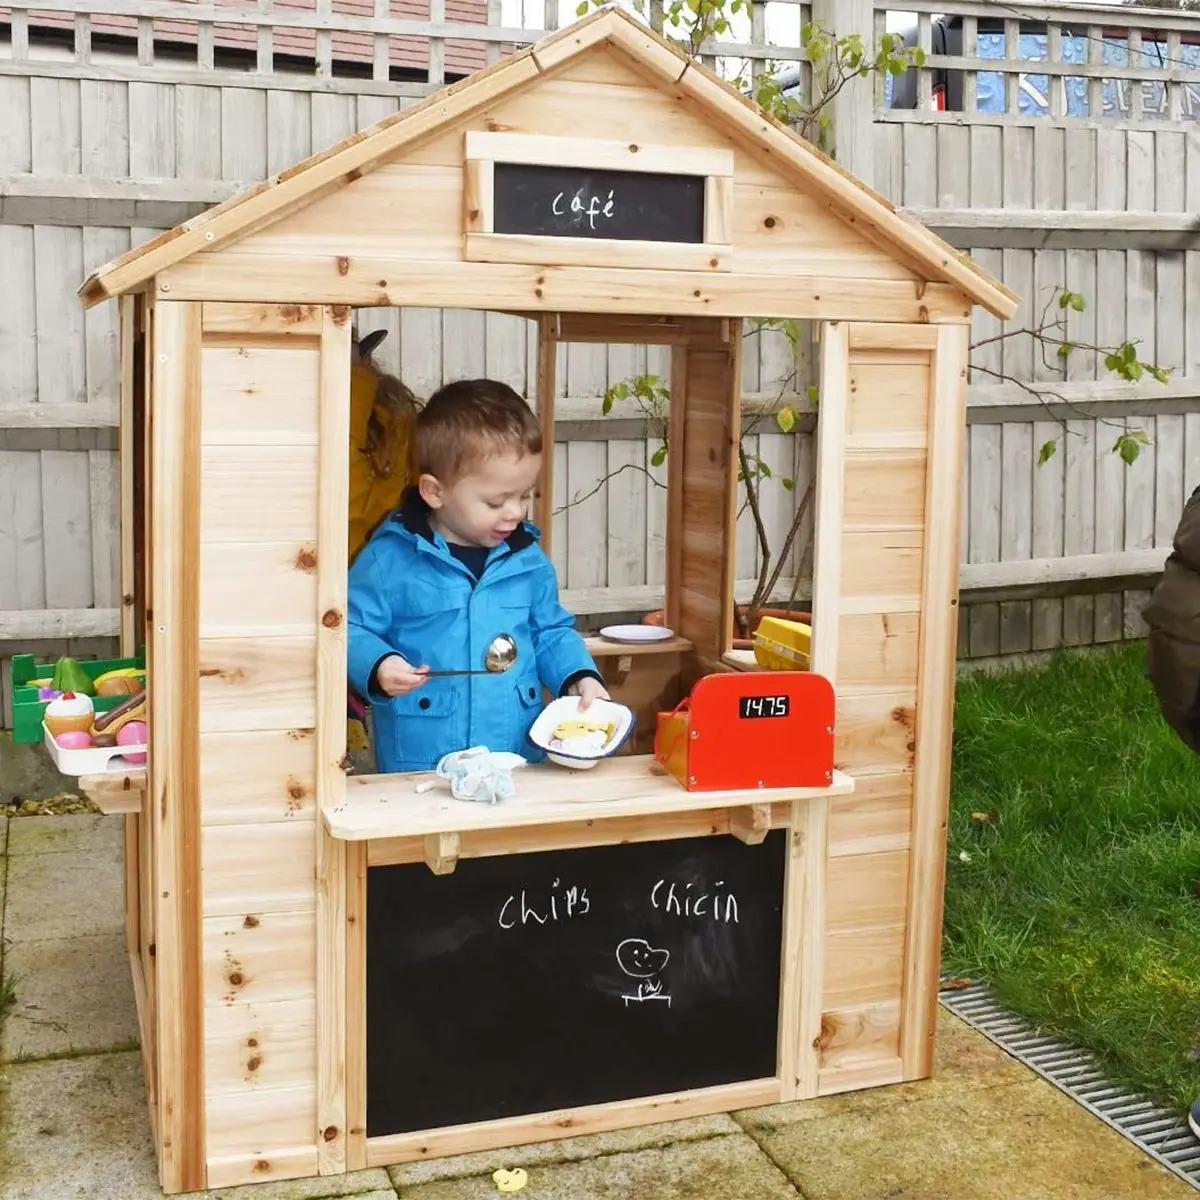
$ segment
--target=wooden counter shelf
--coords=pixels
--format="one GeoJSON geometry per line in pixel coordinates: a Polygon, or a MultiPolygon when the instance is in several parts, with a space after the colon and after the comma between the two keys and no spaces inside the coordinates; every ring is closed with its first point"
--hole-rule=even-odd
{"type": "Polygon", "coordinates": [[[584,639],[588,651],[594,658],[633,657],[689,652],[693,650],[693,644],[690,640],[676,636],[669,639],[655,642],[635,643],[618,642],[599,636],[591,636],[584,639]]]}
{"type": "Polygon", "coordinates": [[[515,773],[516,795],[493,805],[455,800],[442,782],[432,792],[416,793],[416,783],[433,778],[427,773],[349,777],[345,804],[324,810],[325,825],[334,838],[351,842],[406,837],[442,839],[440,848],[427,843],[427,862],[457,855],[452,841],[460,833],[656,815],[665,816],[711,809],[746,809],[748,831],[763,823],[754,816],[774,803],[850,794],[854,789],[853,778],[837,770],[829,787],[687,792],[671,777],[656,769],[652,756],[629,756],[613,758],[588,771],[572,771],[547,763],[522,768],[515,773]]]}

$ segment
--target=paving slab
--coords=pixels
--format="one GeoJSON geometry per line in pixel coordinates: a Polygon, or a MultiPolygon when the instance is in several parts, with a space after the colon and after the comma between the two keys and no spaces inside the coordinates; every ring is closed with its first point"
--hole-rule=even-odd
{"type": "Polygon", "coordinates": [[[808,1200],[1073,1200],[1194,1200],[1195,1190],[1162,1168],[1080,1106],[943,1010],[939,1016],[939,1048],[934,1079],[796,1104],[780,1105],[737,1114],[747,1129],[808,1200]]]}
{"type": "MultiPolygon", "coordinates": [[[[767,1200],[796,1200],[801,1194],[749,1137],[735,1134],[559,1163],[530,1165],[526,1187],[514,1194],[522,1200],[767,1200]]],[[[482,1175],[438,1180],[397,1188],[402,1200],[495,1200],[499,1193],[490,1173],[482,1175]]],[[[858,1200],[849,1194],[839,1200],[858,1200]]]]}
{"type": "MultiPolygon", "coordinates": [[[[3,1153],[0,1157],[0,1200],[163,1200],[150,1135],[138,1053],[125,1052],[7,1066],[4,1076],[3,1153]]],[[[385,1172],[377,1169],[339,1177],[277,1182],[188,1194],[191,1200],[313,1200],[347,1196],[360,1200],[396,1200],[385,1172]]]]}
{"type": "Polygon", "coordinates": [[[139,1035],[125,934],[108,934],[34,941],[17,941],[9,946],[4,959],[4,978],[11,980],[16,1000],[0,1030],[0,1057],[6,1060],[40,1058],[48,1056],[116,1048],[128,1049],[137,1045],[139,1035]]]}
{"type": "Polygon", "coordinates": [[[90,854],[120,860],[123,842],[123,819],[121,815],[84,814],[36,815],[13,818],[6,823],[9,827],[8,853],[13,856],[46,853],[86,852],[90,854]]]}
{"type": "Polygon", "coordinates": [[[149,1135],[139,1053],[128,1052],[7,1066],[4,1071],[3,1122],[3,1153],[0,1157],[0,1200],[100,1200],[160,1200],[149,1135]]]}
{"type": "Polygon", "coordinates": [[[393,1184],[400,1188],[433,1181],[476,1175],[488,1175],[500,1168],[543,1166],[578,1161],[608,1155],[659,1148],[741,1133],[741,1127],[727,1114],[718,1114],[707,1117],[669,1122],[506,1149],[482,1152],[400,1165],[387,1169],[393,1184]]]}
{"type": "MultiPolygon", "coordinates": [[[[5,905],[4,936],[8,943],[117,932],[123,929],[123,868],[119,853],[85,851],[8,856],[7,891],[5,905]]],[[[50,817],[47,821],[65,819],[50,817]]],[[[22,821],[40,818],[18,818],[22,821]]]]}

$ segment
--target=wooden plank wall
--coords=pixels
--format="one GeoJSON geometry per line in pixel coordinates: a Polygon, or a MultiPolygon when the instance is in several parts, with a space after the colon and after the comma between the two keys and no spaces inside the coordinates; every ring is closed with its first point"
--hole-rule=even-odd
{"type": "MultiPolygon", "coordinates": [[[[1150,381],[1122,403],[1049,411],[1039,403],[971,410],[962,536],[963,561],[971,564],[1168,547],[1186,497],[1200,482],[1200,310],[1190,298],[1200,277],[1200,251],[1142,249],[1129,236],[1113,238],[1113,248],[975,248],[973,257],[1026,299],[1010,330],[1034,327],[1057,287],[1084,295],[1088,308],[1070,317],[1070,338],[1107,347],[1138,338],[1140,357],[1170,369],[1177,382],[1168,390],[1150,381]],[[1144,430],[1153,441],[1130,468],[1113,453],[1114,441],[1124,430],[1144,430]],[[1059,452],[1043,466],[1036,463],[1042,443],[1059,436],[1059,452]],[[1069,416],[1065,435],[1054,415],[1069,416]]],[[[1200,201],[1200,132],[1179,128],[1130,128],[1127,121],[1062,122],[976,115],[961,123],[892,121],[884,113],[877,125],[877,186],[897,203],[924,209],[1104,210],[1173,213],[1194,212],[1200,201]]],[[[960,654],[981,658],[1141,636],[1146,591],[1130,591],[973,604],[963,608],[960,654]]],[[[1032,337],[1020,334],[973,351],[972,397],[997,399],[997,374],[1038,383],[1061,378],[1053,346],[1044,356],[1032,337]]],[[[1113,378],[1095,354],[1077,351],[1068,358],[1068,395],[1080,396],[1079,385],[1113,378]]],[[[997,321],[983,313],[975,319],[972,341],[991,339],[1003,331],[997,321]]]]}
{"type": "Polygon", "coordinates": [[[310,307],[283,313],[254,306],[206,305],[202,375],[201,461],[200,738],[203,910],[205,1096],[208,1187],[317,1173],[316,828],[316,678],[319,545],[317,471],[324,310],[310,307]]]}
{"type": "MultiPolygon", "coordinates": [[[[830,802],[825,979],[819,1088],[823,1094],[900,1079],[903,1072],[900,1043],[911,846],[920,610],[923,585],[928,410],[931,381],[931,349],[895,341],[898,331],[851,325],[845,339],[848,368],[845,403],[838,647],[833,674],[838,694],[836,765],[856,776],[855,795],[830,802]]],[[[826,371],[839,369],[832,344],[826,371]]]]}

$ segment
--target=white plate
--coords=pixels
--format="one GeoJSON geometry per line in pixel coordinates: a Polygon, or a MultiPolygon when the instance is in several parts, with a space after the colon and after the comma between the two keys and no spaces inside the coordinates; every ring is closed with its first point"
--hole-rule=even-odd
{"type": "Polygon", "coordinates": [[[628,644],[653,643],[672,639],[675,635],[673,630],[660,626],[634,624],[630,625],[617,625],[605,627],[600,630],[600,635],[608,640],[628,644]]]}

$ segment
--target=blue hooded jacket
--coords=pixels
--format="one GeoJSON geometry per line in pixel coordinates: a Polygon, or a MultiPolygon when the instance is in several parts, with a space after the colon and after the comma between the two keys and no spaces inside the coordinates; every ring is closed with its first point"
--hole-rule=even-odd
{"type": "Polygon", "coordinates": [[[557,576],[537,541],[540,532],[526,521],[501,545],[489,551],[478,579],[429,526],[428,509],[412,490],[403,507],[381,524],[349,569],[348,667],[351,686],[372,703],[376,765],[381,773],[430,770],[443,754],[476,745],[520,754],[534,762],[545,757],[525,736],[542,707],[542,687],[559,696],[580,677],[599,674],[570,613],[559,602],[557,576]],[[481,670],[488,644],[500,633],[510,633],[517,645],[517,661],[503,674],[434,678],[408,694],[390,698],[373,685],[376,666],[388,655],[398,653],[414,666],[426,664],[433,670],[481,670]]]}

